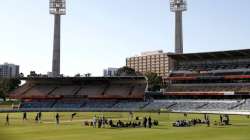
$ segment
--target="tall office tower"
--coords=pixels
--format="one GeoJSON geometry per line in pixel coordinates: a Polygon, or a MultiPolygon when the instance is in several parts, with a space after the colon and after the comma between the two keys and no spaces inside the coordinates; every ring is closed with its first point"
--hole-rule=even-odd
{"type": "Polygon", "coordinates": [[[187,9],[187,5],[186,0],[170,0],[170,8],[172,12],[175,12],[175,53],[182,54],[183,52],[183,38],[182,21],[182,15],[183,11],[186,11],[187,9]]]}
{"type": "Polygon", "coordinates": [[[66,4],[65,0],[50,0],[50,5],[49,3],[50,10],[50,14],[53,14],[54,16],[55,21],[54,22],[54,35],[53,48],[53,52],[52,69],[52,73],[53,77],[57,77],[60,76],[60,33],[61,15],[65,15],[66,13],[66,4]]]}

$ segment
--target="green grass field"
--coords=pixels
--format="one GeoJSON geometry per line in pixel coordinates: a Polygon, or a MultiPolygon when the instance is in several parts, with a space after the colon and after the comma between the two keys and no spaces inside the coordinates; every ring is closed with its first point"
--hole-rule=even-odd
{"type": "MultiPolygon", "coordinates": [[[[135,117],[136,116],[142,117],[150,115],[154,119],[159,120],[160,125],[151,129],[147,128],[94,128],[87,126],[82,125],[84,120],[87,120],[92,118],[94,114],[99,115],[102,113],[78,113],[74,120],[71,123],[70,118],[70,113],[60,113],[61,117],[61,124],[56,126],[55,121],[55,113],[43,113],[43,121],[39,124],[35,123],[34,119],[35,113],[28,113],[28,121],[22,122],[22,113],[10,113],[10,126],[5,126],[5,121],[6,113],[0,113],[0,140],[168,140],[166,139],[173,140],[250,140],[250,120],[245,116],[230,116],[230,118],[232,125],[228,126],[219,126],[211,125],[211,127],[207,127],[206,125],[200,125],[191,127],[181,128],[176,128],[172,127],[172,123],[178,119],[186,119],[182,114],[171,114],[163,113],[159,115],[155,113],[135,113],[135,117]]],[[[111,118],[115,120],[120,119],[125,121],[128,120],[128,113],[104,113],[105,117],[111,118]]],[[[219,115],[210,115],[211,122],[219,121],[219,115]]],[[[198,118],[203,119],[203,115],[188,115],[188,119],[194,118],[198,118]]]]}

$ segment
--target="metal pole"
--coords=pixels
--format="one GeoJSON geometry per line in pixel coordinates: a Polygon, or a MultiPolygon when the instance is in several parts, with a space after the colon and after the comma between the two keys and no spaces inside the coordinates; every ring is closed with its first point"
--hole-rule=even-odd
{"type": "Polygon", "coordinates": [[[60,23],[61,21],[60,16],[59,14],[55,14],[54,17],[55,17],[54,28],[54,35],[53,50],[53,55],[52,70],[53,77],[61,76],[60,75],[60,23]]]}
{"type": "Polygon", "coordinates": [[[176,11],[175,14],[175,21],[176,19],[175,26],[175,53],[182,54],[183,52],[183,38],[182,23],[182,11],[176,11]]]}

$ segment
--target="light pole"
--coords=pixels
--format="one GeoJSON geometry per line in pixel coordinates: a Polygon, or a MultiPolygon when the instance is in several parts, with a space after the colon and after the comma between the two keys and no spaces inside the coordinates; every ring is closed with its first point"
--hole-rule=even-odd
{"type": "Polygon", "coordinates": [[[60,36],[61,32],[60,34],[61,15],[65,15],[66,13],[66,4],[65,0],[50,0],[49,2],[50,14],[53,14],[54,16],[54,34],[53,47],[53,51],[52,68],[52,75],[53,77],[57,77],[60,76],[60,36]]]}
{"type": "Polygon", "coordinates": [[[186,0],[170,0],[170,10],[173,12],[175,12],[175,53],[182,54],[183,52],[183,38],[182,21],[182,15],[183,11],[186,11],[187,9],[187,5],[186,0]]]}

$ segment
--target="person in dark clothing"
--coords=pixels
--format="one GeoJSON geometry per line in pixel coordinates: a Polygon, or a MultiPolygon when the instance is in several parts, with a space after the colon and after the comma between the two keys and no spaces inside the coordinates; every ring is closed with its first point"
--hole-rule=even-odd
{"type": "Polygon", "coordinates": [[[114,127],[113,121],[111,120],[109,120],[109,123],[110,127],[114,127]]]}
{"type": "Polygon", "coordinates": [[[159,116],[161,112],[161,111],[159,109],[158,114],[159,116]]]}
{"type": "Polygon", "coordinates": [[[27,113],[25,111],[23,114],[23,120],[27,120],[27,113]]]}
{"type": "Polygon", "coordinates": [[[139,128],[141,126],[141,122],[139,120],[138,124],[139,128]]]}
{"type": "Polygon", "coordinates": [[[204,120],[207,120],[207,114],[204,114],[204,120]]]}
{"type": "Polygon", "coordinates": [[[223,122],[223,118],[221,114],[220,116],[220,122],[222,125],[223,122]]]}
{"type": "Polygon", "coordinates": [[[99,117],[98,122],[98,128],[101,128],[102,122],[102,121],[99,117]]]}
{"type": "Polygon", "coordinates": [[[148,127],[151,128],[152,126],[152,121],[150,116],[148,119],[148,127]]]}
{"type": "Polygon", "coordinates": [[[56,122],[58,126],[60,122],[59,123],[60,117],[58,113],[56,115],[56,122]]]}
{"type": "Polygon", "coordinates": [[[137,115],[136,120],[139,120],[139,117],[137,115]]]}
{"type": "Polygon", "coordinates": [[[229,125],[230,123],[229,119],[229,115],[225,115],[225,125],[229,125]]]}
{"type": "Polygon", "coordinates": [[[158,126],[159,122],[156,120],[154,120],[153,123],[153,125],[158,126]]]}
{"type": "Polygon", "coordinates": [[[187,117],[187,113],[184,113],[184,117],[187,117]]]}
{"type": "Polygon", "coordinates": [[[42,113],[40,111],[38,114],[38,121],[41,122],[42,117],[42,113]]]}
{"type": "Polygon", "coordinates": [[[6,121],[5,125],[9,125],[9,114],[7,114],[6,117],[6,121]]]}
{"type": "Polygon", "coordinates": [[[210,120],[208,118],[207,123],[207,127],[210,127],[210,120]]]}
{"type": "Polygon", "coordinates": [[[78,113],[73,113],[71,116],[71,122],[73,119],[77,114],[78,113]]]}
{"type": "Polygon", "coordinates": [[[37,124],[39,119],[38,118],[38,113],[35,117],[35,121],[37,124]]]}
{"type": "Polygon", "coordinates": [[[144,116],[143,123],[144,128],[146,128],[147,124],[147,118],[145,117],[144,116]]]}
{"type": "Polygon", "coordinates": [[[118,126],[116,127],[121,127],[121,121],[119,119],[116,125],[118,126]]]}
{"type": "Polygon", "coordinates": [[[134,121],[132,124],[133,129],[134,128],[136,127],[136,123],[134,121]]]}

